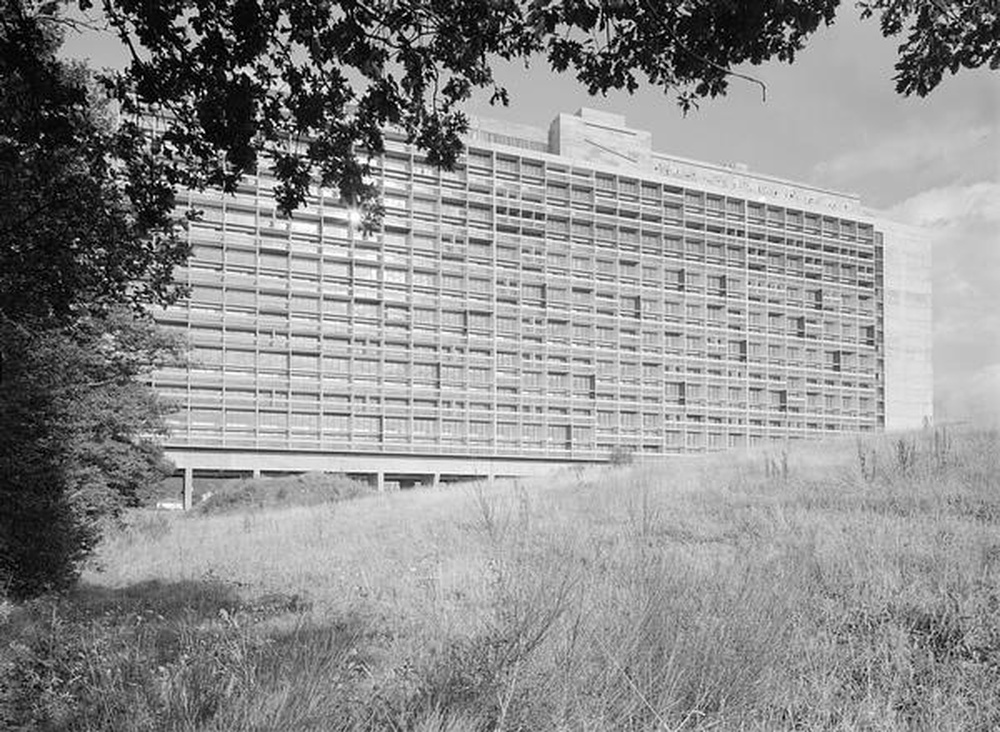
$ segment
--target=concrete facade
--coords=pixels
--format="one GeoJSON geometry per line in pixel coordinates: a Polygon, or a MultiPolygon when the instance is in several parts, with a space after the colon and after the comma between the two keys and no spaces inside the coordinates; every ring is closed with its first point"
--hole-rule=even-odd
{"type": "Polygon", "coordinates": [[[290,221],[277,216],[268,172],[246,179],[235,196],[190,193],[189,204],[206,212],[188,231],[194,254],[178,278],[192,287],[191,299],[160,314],[160,322],[184,335],[193,346],[190,366],[156,373],[156,388],[181,404],[166,448],[181,469],[315,470],[433,475],[522,475],[544,466],[598,462],[619,451],[667,455],[917,424],[930,412],[929,254],[917,231],[896,225],[863,208],[858,197],[752,173],[741,166],[722,166],[656,153],[649,132],[630,129],[621,115],[585,110],[558,116],[548,131],[479,120],[470,127],[464,161],[455,172],[441,173],[392,133],[374,170],[386,213],[380,230],[367,237],[352,227],[347,209],[333,192],[319,190],[290,221]]]}

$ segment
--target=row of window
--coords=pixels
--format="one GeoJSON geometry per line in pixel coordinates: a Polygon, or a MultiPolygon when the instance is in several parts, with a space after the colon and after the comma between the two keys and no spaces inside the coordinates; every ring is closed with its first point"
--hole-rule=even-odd
{"type": "MultiPolygon", "coordinates": [[[[772,270],[783,269],[786,259],[790,269],[829,266],[853,267],[858,262],[861,273],[870,270],[873,257],[870,252],[849,248],[824,240],[813,241],[767,235],[751,231],[748,242],[744,240],[743,231],[721,231],[717,234],[690,231],[621,229],[585,221],[550,220],[542,229],[531,229],[501,225],[495,238],[492,232],[485,231],[478,236],[455,226],[451,234],[416,236],[405,233],[421,227],[406,217],[389,214],[385,223],[400,230],[372,235],[371,239],[350,238],[348,228],[324,226],[321,239],[317,228],[312,236],[289,239],[256,229],[253,223],[231,213],[224,218],[219,213],[215,227],[205,223],[191,224],[191,241],[212,245],[225,241],[233,244],[254,246],[252,240],[258,240],[261,248],[277,258],[290,248],[318,254],[318,245],[322,240],[324,253],[346,250],[352,241],[367,252],[382,246],[428,252],[459,261],[466,257],[490,260],[495,255],[497,259],[532,267],[540,263],[537,257],[548,256],[544,262],[551,267],[567,267],[570,263],[558,250],[567,248],[571,236],[573,248],[589,254],[604,249],[611,251],[638,252],[651,256],[742,266],[765,262],[772,270]]],[[[305,224],[297,224],[291,231],[305,233],[305,224]]],[[[576,268],[582,264],[574,259],[572,265],[576,268]]]]}
{"type": "MultiPolygon", "coordinates": [[[[260,317],[238,317],[239,313],[205,310],[209,314],[226,318],[174,322],[163,325],[195,345],[244,350],[294,351],[314,354],[370,356],[396,360],[431,358],[464,359],[466,354],[473,359],[516,358],[516,354],[541,354],[547,350],[551,359],[565,362],[570,355],[578,363],[591,363],[595,360],[589,349],[574,345],[549,343],[537,344],[510,338],[467,337],[443,331],[415,332],[399,339],[388,334],[388,328],[374,327],[371,335],[361,329],[359,319],[354,320],[353,334],[332,327],[321,332],[315,325],[301,330],[286,320],[278,321],[281,327],[271,327],[260,317]]],[[[613,340],[616,332],[624,342],[654,340],[681,347],[692,337],[691,345],[730,346],[755,356],[781,352],[770,348],[785,348],[784,353],[814,361],[824,352],[838,350],[870,354],[875,333],[873,325],[805,320],[805,330],[827,330],[837,343],[803,343],[788,339],[803,325],[794,319],[771,323],[765,328],[762,323],[750,323],[750,337],[738,333],[732,324],[724,329],[715,319],[690,316],[690,320],[708,322],[704,328],[686,328],[679,323],[660,328],[638,328],[628,320],[605,316],[594,318],[576,313],[559,317],[542,313],[535,318],[528,313],[520,316],[521,325],[539,328],[586,327],[586,334],[599,333],[603,339],[613,340]],[[861,347],[850,344],[856,336],[861,336],[861,347]]],[[[622,362],[637,362],[641,358],[669,364],[677,362],[673,356],[659,353],[660,349],[647,349],[655,352],[652,356],[621,355],[622,362]]],[[[427,322],[437,323],[438,310],[426,313],[427,322]]],[[[451,311],[468,317],[467,310],[451,311]]],[[[386,318],[388,324],[396,318],[386,318]]]]}
{"type": "MultiPolygon", "coordinates": [[[[333,435],[346,440],[366,435],[395,436],[416,439],[441,437],[535,441],[547,434],[572,435],[577,442],[587,442],[595,436],[621,429],[626,433],[642,431],[646,435],[670,435],[680,431],[675,423],[664,424],[659,415],[623,415],[617,420],[601,420],[597,426],[561,423],[494,421],[335,414],[311,414],[228,410],[224,413],[201,409],[192,409],[186,422],[175,421],[175,428],[196,431],[271,433],[278,432],[315,433],[326,437],[333,435]]],[[[807,424],[801,419],[773,419],[757,418],[748,423],[741,421],[740,426],[803,429],[807,424]]],[[[706,434],[713,426],[684,425],[691,434],[706,434]]],[[[847,424],[858,420],[837,418],[836,422],[847,424]]]]}
{"type": "MultiPolygon", "coordinates": [[[[575,168],[572,172],[564,165],[548,163],[535,159],[515,157],[479,148],[469,148],[466,159],[470,175],[464,176],[465,170],[440,173],[404,148],[398,147],[384,159],[383,172],[386,177],[402,175],[407,178],[432,177],[434,183],[449,182],[454,190],[464,182],[473,193],[477,190],[475,173],[487,173],[494,171],[506,179],[506,190],[537,200],[542,198],[582,202],[605,197],[654,205],[662,203],[681,203],[692,211],[715,215],[745,216],[752,221],[829,235],[871,241],[873,237],[872,227],[866,223],[773,205],[650,181],[575,168]]],[[[490,176],[480,176],[478,180],[489,180],[490,176]]],[[[503,187],[504,179],[495,182],[503,187]]]]}
{"type": "MultiPolygon", "coordinates": [[[[484,233],[481,237],[466,236],[464,232],[423,232],[406,224],[400,231],[388,230],[372,239],[322,240],[322,255],[341,258],[344,263],[382,260],[395,261],[405,269],[411,257],[418,269],[422,263],[435,269],[443,262],[480,262],[489,267],[495,266],[526,269],[576,269],[581,274],[606,271],[626,276],[638,275],[639,261],[646,267],[689,261],[740,269],[747,267],[776,273],[799,272],[812,278],[828,273],[856,272],[861,275],[874,273],[872,254],[806,241],[806,252],[787,247],[785,240],[761,242],[728,241],[709,235],[642,233],[641,249],[637,238],[627,237],[606,241],[592,238],[570,241],[528,235],[484,233]]],[[[319,239],[306,246],[305,240],[269,237],[265,232],[243,231],[231,226],[222,229],[194,223],[189,234],[199,263],[222,266],[222,246],[226,246],[226,268],[256,268],[259,260],[260,268],[287,272],[292,252],[291,272],[304,271],[317,276],[321,272],[319,239]]]]}
{"type": "MultiPolygon", "coordinates": [[[[574,272],[572,276],[526,277],[501,269],[489,276],[478,268],[467,273],[424,269],[429,265],[420,264],[413,270],[336,262],[324,262],[322,268],[295,270],[292,274],[261,268],[260,274],[226,271],[195,266],[190,269],[191,282],[204,289],[207,294],[195,296],[206,302],[218,301],[222,295],[212,293],[220,288],[220,273],[230,290],[264,290],[273,295],[304,289],[303,296],[314,299],[319,296],[318,278],[322,275],[331,289],[345,289],[350,286],[397,291],[407,294],[412,287],[415,295],[423,291],[432,296],[440,291],[445,295],[460,296],[464,294],[488,300],[495,294],[500,299],[546,300],[554,303],[567,302],[571,293],[573,303],[585,305],[592,299],[624,296],[599,280],[613,280],[625,285],[625,292],[638,292],[636,277],[600,276],[608,273],[598,270],[588,275],[574,272]],[[199,285],[206,280],[213,281],[213,285],[199,285]]],[[[707,270],[666,267],[643,273],[643,297],[653,301],[663,299],[677,303],[682,297],[671,293],[684,292],[694,297],[706,295],[740,300],[753,290],[776,284],[775,280],[748,279],[723,270],[707,270]]],[[[778,281],[783,299],[803,305],[824,307],[824,292],[839,294],[830,303],[838,306],[870,304],[873,297],[847,288],[823,287],[816,283],[804,283],[782,278],[778,281]]]]}
{"type": "Polygon", "coordinates": [[[217,445],[284,448],[366,449],[406,451],[433,448],[446,450],[460,449],[516,455],[557,452],[578,457],[601,458],[616,447],[625,447],[632,451],[657,454],[682,449],[717,449],[759,444],[766,440],[800,439],[817,431],[872,431],[874,426],[853,420],[813,421],[758,420],[748,429],[711,431],[674,428],[654,431],[636,429],[615,431],[555,425],[513,425],[498,423],[495,433],[489,423],[441,423],[436,433],[431,425],[397,425],[375,418],[368,422],[354,418],[355,428],[349,432],[333,428],[319,432],[309,429],[312,425],[288,426],[278,420],[264,429],[234,428],[226,431],[207,425],[190,429],[186,434],[193,444],[205,446],[217,445]]]}
{"type": "MultiPolygon", "coordinates": [[[[662,420],[662,413],[676,414],[678,406],[711,406],[731,410],[762,406],[783,411],[868,411],[874,408],[873,388],[840,392],[826,391],[790,392],[787,388],[769,389],[759,386],[740,386],[675,382],[667,382],[654,387],[662,392],[656,413],[662,420]]],[[[256,391],[232,392],[208,394],[188,392],[175,388],[163,388],[163,397],[181,403],[197,406],[225,405],[232,408],[250,405],[272,408],[292,404],[315,411],[321,405],[314,395],[296,394],[294,400],[289,400],[287,392],[281,393],[263,387],[256,391]]],[[[554,377],[564,383],[564,392],[572,390],[574,398],[570,402],[572,413],[583,420],[590,420],[594,413],[593,401],[603,401],[596,391],[603,386],[591,376],[533,375],[541,382],[552,381],[554,377]]],[[[536,411],[530,403],[519,410],[519,404],[501,399],[497,402],[484,404],[488,412],[532,413],[536,411]]],[[[414,399],[414,402],[429,402],[426,406],[418,407],[422,411],[438,411],[437,403],[449,403],[450,400],[414,399]]],[[[566,411],[549,404],[538,413],[558,414],[566,411]]],[[[378,405],[361,400],[353,400],[360,409],[378,405]]],[[[615,411],[600,406],[596,415],[614,415],[615,411]]],[[[445,411],[464,411],[459,406],[439,407],[445,411]]],[[[336,400],[324,400],[323,404],[328,406],[336,400]]],[[[405,401],[386,398],[385,402],[405,401]]],[[[408,409],[402,405],[392,407],[408,409]]]]}
{"type": "MultiPolygon", "coordinates": [[[[747,261],[751,270],[762,268],[777,274],[789,272],[854,272],[868,275],[875,271],[870,261],[819,253],[815,255],[711,244],[700,240],[676,240],[677,250],[667,249],[661,253],[630,251],[615,247],[558,244],[498,238],[495,245],[499,261],[468,262],[469,272],[491,272],[498,268],[506,272],[542,264],[552,269],[573,270],[566,275],[612,274],[632,278],[657,279],[665,268],[684,268],[687,261],[706,262],[710,266],[686,267],[692,272],[716,270],[732,277],[739,277],[747,261]]],[[[204,235],[205,230],[200,228],[192,233],[195,260],[201,267],[239,271],[254,269],[283,273],[324,274],[343,277],[365,273],[365,267],[395,269],[465,269],[464,258],[452,256],[468,247],[477,247],[474,255],[490,261],[492,247],[482,242],[439,240],[440,246],[414,246],[402,254],[390,249],[380,255],[365,248],[354,248],[344,245],[326,245],[322,255],[296,251],[289,252],[288,247],[273,247],[269,241],[234,242],[224,233],[216,240],[204,235]]]]}
{"type": "MultiPolygon", "coordinates": [[[[444,364],[415,361],[412,365],[405,355],[396,359],[358,358],[323,354],[265,350],[195,346],[191,351],[191,367],[202,368],[223,365],[227,368],[283,372],[319,372],[321,365],[324,374],[380,375],[387,377],[438,379],[468,370],[470,374],[486,370],[489,379],[490,368],[464,364],[462,359],[444,364]]],[[[867,371],[874,365],[874,353],[839,349],[807,349],[779,344],[740,340],[712,339],[706,346],[723,350],[732,361],[753,363],[767,358],[771,360],[795,360],[829,371],[867,371]]],[[[706,347],[704,337],[694,334],[668,334],[671,339],[676,339],[676,349],[700,350],[706,347]]],[[[655,378],[657,374],[676,371],[677,363],[660,361],[643,367],[643,378],[655,378]]],[[[638,363],[623,361],[615,367],[614,375],[625,377],[638,376],[638,363]]],[[[568,370],[569,363],[563,360],[563,369],[568,370]]],[[[531,367],[530,362],[521,367],[531,367]]]]}
{"type": "MultiPolygon", "coordinates": [[[[246,309],[272,313],[346,318],[411,322],[417,325],[433,324],[461,313],[466,322],[453,324],[468,325],[480,315],[491,317],[492,310],[509,311],[508,304],[515,304],[523,315],[557,321],[576,320],[621,315],[631,319],[658,321],[663,319],[707,319],[710,323],[740,325],[745,318],[748,326],[793,332],[803,337],[818,327],[831,334],[841,327],[853,333],[873,323],[857,323],[857,317],[874,318],[874,298],[823,289],[785,289],[780,298],[756,298],[745,305],[746,295],[725,301],[694,293],[679,296],[667,291],[604,289],[589,283],[564,283],[518,282],[499,277],[495,286],[496,304],[488,282],[481,283],[487,290],[424,293],[390,290],[335,290],[329,293],[303,291],[302,283],[285,281],[280,289],[241,283],[222,286],[201,284],[203,278],[190,277],[191,295],[186,305],[200,309],[246,309]]],[[[513,318],[509,315],[497,315],[496,320],[513,318]]]]}
{"type": "MultiPolygon", "coordinates": [[[[790,403],[825,394],[834,397],[874,393],[874,380],[804,379],[800,376],[772,375],[771,379],[758,378],[740,382],[707,380],[670,374],[638,377],[634,371],[630,376],[533,371],[498,373],[498,394],[469,393],[470,401],[466,402],[463,386],[471,380],[476,383],[476,377],[463,372],[444,378],[440,395],[434,390],[387,389],[385,399],[370,380],[359,379],[356,389],[343,389],[343,374],[318,380],[296,377],[289,379],[263,374],[256,378],[235,373],[223,383],[216,375],[195,369],[190,372],[159,372],[155,381],[164,396],[182,401],[207,404],[235,403],[265,397],[275,402],[301,404],[313,411],[320,405],[348,404],[374,406],[384,405],[408,409],[452,409],[532,411],[531,400],[520,401],[507,391],[523,380],[535,391],[550,384],[559,384],[558,390],[542,394],[551,397],[551,403],[537,402],[538,411],[556,411],[566,402],[586,415],[597,392],[599,399],[619,402],[638,401],[661,405],[664,396],[691,402],[708,400],[718,403],[724,396],[733,401],[744,401],[748,394],[758,403],[764,394],[784,394],[790,403]],[[571,389],[573,398],[566,399],[571,389]]],[[[427,380],[436,383],[443,377],[435,376],[427,380]]]]}

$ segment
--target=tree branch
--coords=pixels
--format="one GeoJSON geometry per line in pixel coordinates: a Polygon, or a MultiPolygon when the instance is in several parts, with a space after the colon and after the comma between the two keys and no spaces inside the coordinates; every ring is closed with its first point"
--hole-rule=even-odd
{"type": "Polygon", "coordinates": [[[685,53],[699,61],[729,76],[742,79],[760,86],[762,91],[762,104],[767,102],[767,86],[763,81],[757,78],[731,70],[694,51],[681,41],[668,22],[656,9],[653,3],[647,2],[643,3],[647,11],[659,20],[662,28],[675,44],[679,48],[685,53]]]}

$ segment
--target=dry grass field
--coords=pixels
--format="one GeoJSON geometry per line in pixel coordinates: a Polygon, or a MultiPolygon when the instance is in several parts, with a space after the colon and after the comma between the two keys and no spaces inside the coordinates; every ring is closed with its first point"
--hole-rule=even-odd
{"type": "Polygon", "coordinates": [[[269,506],[187,515],[140,512],[107,540],[73,596],[0,610],[0,728],[76,730],[413,730],[417,732],[549,730],[1000,730],[1000,435],[995,431],[937,432],[844,441],[564,473],[544,481],[465,485],[365,496],[311,505],[269,506]]]}

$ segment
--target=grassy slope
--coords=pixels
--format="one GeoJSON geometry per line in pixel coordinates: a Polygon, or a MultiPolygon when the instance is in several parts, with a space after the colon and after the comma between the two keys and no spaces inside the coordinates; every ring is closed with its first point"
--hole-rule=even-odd
{"type": "Polygon", "coordinates": [[[997,433],[970,432],[947,439],[929,434],[857,445],[854,441],[799,447],[786,458],[779,452],[680,460],[665,464],[570,473],[542,482],[451,487],[364,497],[345,502],[221,515],[137,517],[132,529],[107,541],[78,595],[55,606],[43,603],[14,613],[0,633],[21,643],[6,654],[9,694],[0,696],[0,727],[25,720],[78,729],[573,729],[997,729],[1000,725],[1000,445],[997,433]]]}

